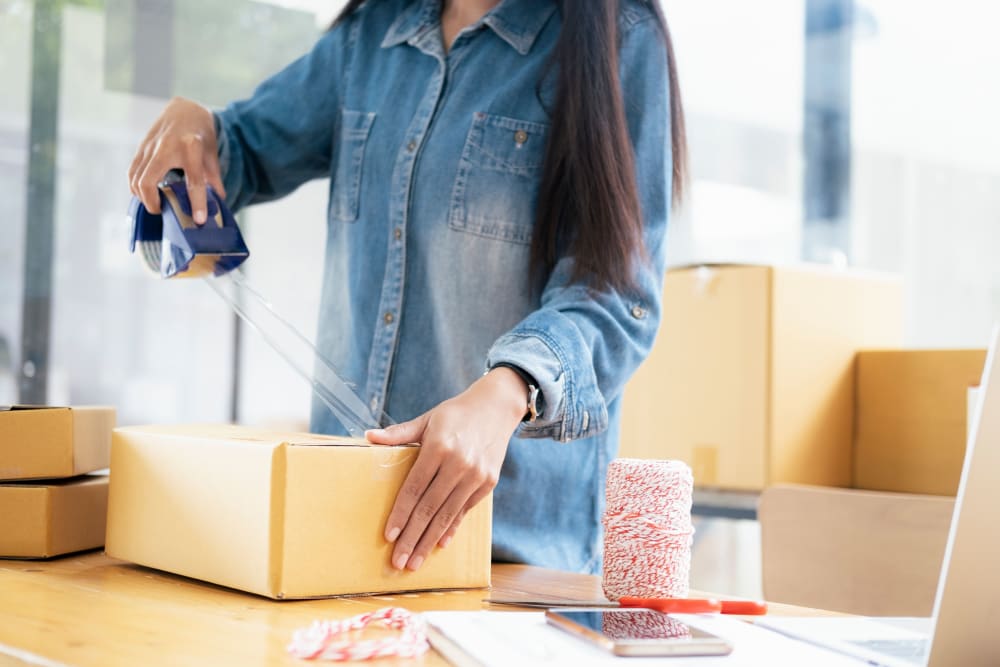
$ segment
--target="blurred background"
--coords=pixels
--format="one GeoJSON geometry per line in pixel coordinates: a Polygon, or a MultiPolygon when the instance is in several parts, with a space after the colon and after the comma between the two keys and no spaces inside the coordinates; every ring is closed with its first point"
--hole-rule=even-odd
{"type": "MultiPolygon", "coordinates": [[[[1000,7],[974,0],[944,3],[897,0],[664,0],[664,9],[673,34],[688,122],[692,175],[691,195],[670,224],[670,260],[673,266],[706,261],[833,263],[899,272],[906,281],[906,344],[928,347],[985,346],[1000,300],[1000,131],[999,41],[994,37],[1000,7]]],[[[137,144],[170,96],[183,95],[215,107],[250,93],[257,82],[310,48],[343,3],[312,0],[0,0],[0,403],[115,404],[120,423],[230,420],[301,428],[307,424],[310,389],[199,281],[157,281],[127,251],[126,172],[137,144]]],[[[254,258],[246,266],[249,279],[291,323],[312,336],[316,330],[327,185],[317,180],[279,202],[246,210],[241,222],[254,258]]],[[[697,586],[737,593],[732,584],[695,572],[697,586]]],[[[706,557],[694,562],[712,572],[739,575],[706,557]]],[[[746,547],[737,539],[717,553],[746,547]]],[[[744,559],[740,564],[754,577],[755,564],[744,559]]]]}

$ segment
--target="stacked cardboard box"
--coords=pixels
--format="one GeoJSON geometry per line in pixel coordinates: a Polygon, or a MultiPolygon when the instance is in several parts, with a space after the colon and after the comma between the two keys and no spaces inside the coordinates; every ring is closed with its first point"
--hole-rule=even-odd
{"type": "Polygon", "coordinates": [[[663,323],[652,353],[625,389],[620,454],[628,457],[681,459],[691,464],[698,486],[755,491],[779,482],[923,494],[954,495],[962,467],[967,431],[967,393],[979,381],[987,352],[981,349],[909,350],[900,349],[903,317],[901,283],[889,274],[806,266],[717,265],[684,267],[668,271],[664,282],[663,323]]]}
{"type": "Polygon", "coordinates": [[[107,511],[108,475],[90,474],[108,467],[111,435],[115,422],[115,410],[103,407],[79,407],[73,408],[15,406],[0,410],[0,558],[44,558],[103,546],[107,511]]]}
{"type": "Polygon", "coordinates": [[[778,482],[850,486],[852,473],[852,437],[855,397],[854,364],[858,349],[899,346],[902,336],[902,289],[898,277],[879,273],[812,266],[781,267],[738,265],[684,267],[667,272],[664,285],[662,325],[652,353],[625,389],[620,456],[679,459],[690,463],[698,486],[738,490],[759,490],[778,482]]]}
{"type": "Polygon", "coordinates": [[[978,385],[984,368],[986,351],[981,349],[936,350],[868,350],[859,352],[857,359],[853,486],[863,489],[952,496],[956,494],[963,464],[969,424],[967,399],[969,388],[978,385]]]}

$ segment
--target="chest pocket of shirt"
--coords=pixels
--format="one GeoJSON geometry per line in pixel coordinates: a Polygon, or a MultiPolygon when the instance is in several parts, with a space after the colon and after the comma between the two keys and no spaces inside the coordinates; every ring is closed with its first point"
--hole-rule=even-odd
{"type": "Polygon", "coordinates": [[[330,218],[342,222],[353,222],[358,218],[362,169],[366,144],[376,115],[374,112],[363,112],[344,109],[341,115],[341,128],[337,150],[337,161],[333,175],[330,218]]]}
{"type": "Polygon", "coordinates": [[[531,240],[539,185],[545,153],[548,125],[483,113],[476,113],[464,147],[452,196],[449,218],[450,228],[515,243],[530,244],[531,240]]]}

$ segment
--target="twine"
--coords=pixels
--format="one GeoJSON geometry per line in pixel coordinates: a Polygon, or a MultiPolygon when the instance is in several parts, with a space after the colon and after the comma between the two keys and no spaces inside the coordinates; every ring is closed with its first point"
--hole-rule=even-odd
{"type": "Polygon", "coordinates": [[[295,631],[293,638],[286,650],[297,658],[313,660],[319,659],[333,661],[362,661],[385,657],[398,657],[409,658],[419,656],[429,649],[425,624],[421,618],[413,616],[408,610],[397,607],[388,607],[339,621],[316,621],[309,627],[295,631]],[[384,627],[401,631],[397,637],[364,640],[350,636],[376,622],[380,622],[384,627]]]}
{"type": "Polygon", "coordinates": [[[650,598],[675,598],[688,596],[692,537],[691,511],[693,480],[690,468],[684,462],[629,459],[616,459],[610,463],[607,474],[606,511],[603,518],[605,551],[604,556],[603,589],[607,599],[614,600],[627,596],[650,598]]]}

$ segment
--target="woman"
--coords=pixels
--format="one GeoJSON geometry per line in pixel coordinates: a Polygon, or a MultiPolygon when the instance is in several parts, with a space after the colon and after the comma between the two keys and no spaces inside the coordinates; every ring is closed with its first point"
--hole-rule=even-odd
{"type": "MultiPolygon", "coordinates": [[[[494,558],[587,572],[601,568],[600,522],[606,466],[618,446],[619,397],[626,380],[649,351],[658,326],[665,235],[671,199],[679,197],[684,158],[683,122],[666,25],[652,0],[351,0],[330,31],[303,57],[261,85],[251,97],[214,114],[187,99],[171,100],[138,151],[130,171],[131,188],[154,213],[159,209],[156,184],[171,167],[185,170],[197,220],[204,221],[204,184],[209,182],[235,208],[285,195],[309,179],[330,175],[329,226],[317,346],[345,376],[354,379],[374,412],[417,418],[366,434],[378,444],[418,442],[422,448],[384,527],[395,567],[416,570],[435,548],[446,547],[466,511],[494,490],[494,558]]],[[[316,404],[311,425],[316,432],[344,432],[329,411],[316,404]]]]}

